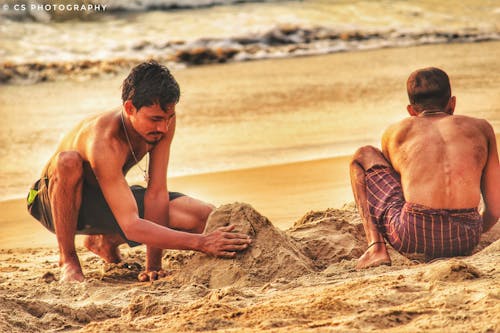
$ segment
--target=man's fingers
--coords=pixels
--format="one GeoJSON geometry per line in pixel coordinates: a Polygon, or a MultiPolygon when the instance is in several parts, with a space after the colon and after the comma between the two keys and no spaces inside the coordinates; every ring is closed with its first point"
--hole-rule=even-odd
{"type": "Polygon", "coordinates": [[[235,239],[224,239],[223,244],[232,245],[247,245],[251,243],[251,239],[247,238],[241,239],[242,238],[239,238],[235,239]]]}
{"type": "Polygon", "coordinates": [[[138,281],[142,282],[146,282],[149,281],[149,277],[147,273],[148,272],[143,272],[139,273],[138,277],[138,281]]]}
{"type": "Polygon", "coordinates": [[[224,234],[225,238],[236,239],[250,240],[250,237],[248,235],[240,233],[229,232],[224,234]]]}
{"type": "Polygon", "coordinates": [[[224,246],[223,249],[227,251],[240,251],[245,249],[248,248],[248,244],[228,244],[224,246]]]}
{"type": "Polygon", "coordinates": [[[167,272],[163,270],[158,270],[160,271],[153,271],[143,272],[139,273],[138,277],[138,281],[142,282],[153,281],[163,278],[169,275],[168,272],[167,272]]]}
{"type": "Polygon", "coordinates": [[[161,270],[157,272],[159,273],[158,274],[159,278],[163,278],[171,274],[171,272],[163,271],[165,270],[161,270]]]}
{"type": "Polygon", "coordinates": [[[227,226],[218,228],[219,231],[226,232],[231,232],[233,229],[234,231],[235,225],[229,225],[227,226]]]}
{"type": "Polygon", "coordinates": [[[220,251],[217,255],[218,257],[233,258],[236,254],[236,252],[226,251],[220,251]]]}

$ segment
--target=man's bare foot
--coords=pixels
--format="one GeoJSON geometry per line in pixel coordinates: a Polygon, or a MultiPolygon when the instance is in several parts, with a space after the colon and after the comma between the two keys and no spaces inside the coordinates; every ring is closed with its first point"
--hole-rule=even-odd
{"type": "Polygon", "coordinates": [[[119,251],[118,246],[125,241],[118,235],[100,235],[89,235],[85,238],[84,242],[84,246],[89,250],[101,257],[107,263],[118,263],[122,260],[119,251]]]}
{"type": "Polygon", "coordinates": [[[371,244],[366,251],[358,260],[356,267],[357,270],[363,269],[380,266],[381,265],[386,265],[391,266],[391,260],[384,242],[377,242],[371,244]]]}
{"type": "Polygon", "coordinates": [[[84,281],[84,276],[81,267],[79,263],[75,264],[76,263],[66,263],[61,265],[61,275],[60,282],[80,282],[84,281]]]}

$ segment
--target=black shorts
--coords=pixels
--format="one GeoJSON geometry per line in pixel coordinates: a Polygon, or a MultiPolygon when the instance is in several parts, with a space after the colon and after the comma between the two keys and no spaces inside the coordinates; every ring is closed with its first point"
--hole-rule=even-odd
{"type": "MultiPolygon", "coordinates": [[[[82,201],[79,213],[76,234],[90,235],[97,234],[114,234],[119,233],[131,247],[141,244],[127,239],[113,215],[111,210],[106,201],[100,188],[91,186],[84,182],[82,192],[82,201]]],[[[28,195],[27,202],[27,207],[30,214],[34,217],[46,228],[51,232],[55,233],[48,189],[49,178],[44,177],[33,184],[28,195]]],[[[140,218],[144,218],[144,196],[146,189],[138,185],[134,185],[130,187],[137,204],[140,218]]],[[[184,194],[176,192],[169,192],[170,202],[185,195],[184,194]]]]}

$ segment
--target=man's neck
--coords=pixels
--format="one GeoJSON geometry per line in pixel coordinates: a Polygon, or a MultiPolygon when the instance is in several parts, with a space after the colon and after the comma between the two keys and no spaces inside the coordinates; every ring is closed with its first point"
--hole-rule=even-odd
{"type": "Polygon", "coordinates": [[[450,114],[444,111],[442,111],[438,109],[433,109],[435,110],[425,110],[420,113],[419,114],[420,117],[439,116],[448,115],[450,115],[450,114]]]}

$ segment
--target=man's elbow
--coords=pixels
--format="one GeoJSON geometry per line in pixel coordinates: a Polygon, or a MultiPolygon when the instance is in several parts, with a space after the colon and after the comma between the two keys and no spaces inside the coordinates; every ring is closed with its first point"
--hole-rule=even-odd
{"type": "Polygon", "coordinates": [[[500,217],[500,207],[496,207],[496,209],[490,211],[490,215],[491,215],[493,219],[498,220],[500,217]]]}
{"type": "Polygon", "coordinates": [[[153,190],[146,190],[145,196],[144,197],[144,201],[147,202],[153,202],[157,205],[166,205],[169,201],[169,196],[167,191],[165,190],[157,190],[159,191],[153,190]]]}
{"type": "Polygon", "coordinates": [[[492,201],[490,197],[485,200],[485,209],[491,217],[493,217],[496,219],[500,218],[500,195],[493,197],[492,201]]]}
{"type": "Polygon", "coordinates": [[[132,219],[130,220],[121,222],[120,224],[120,228],[121,228],[125,236],[128,240],[137,241],[137,236],[139,233],[139,231],[137,227],[138,225],[137,221],[132,219]]]}

